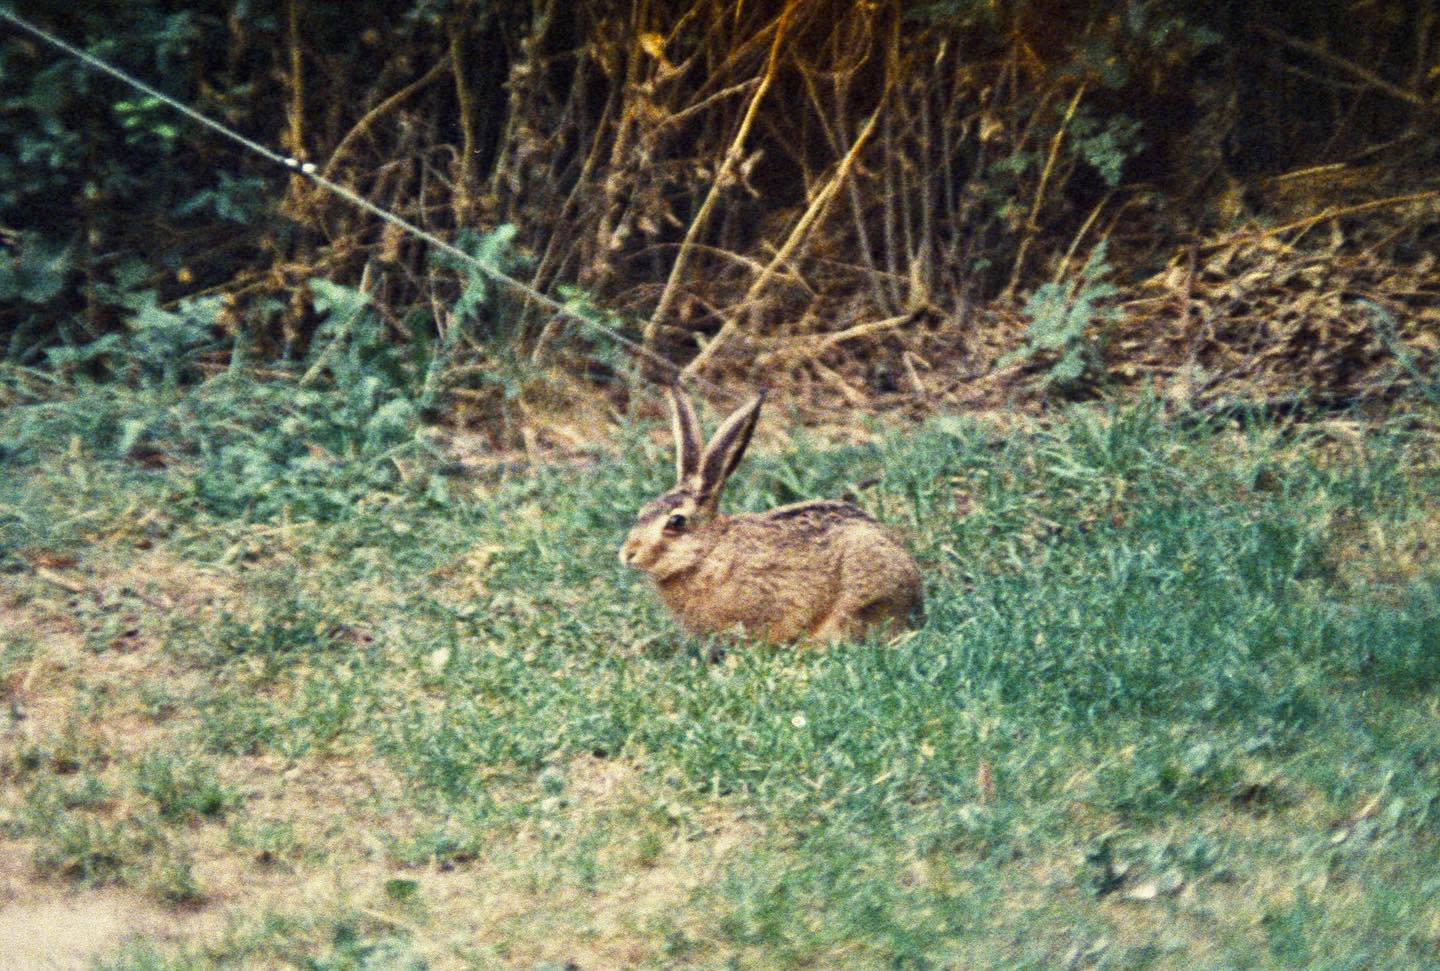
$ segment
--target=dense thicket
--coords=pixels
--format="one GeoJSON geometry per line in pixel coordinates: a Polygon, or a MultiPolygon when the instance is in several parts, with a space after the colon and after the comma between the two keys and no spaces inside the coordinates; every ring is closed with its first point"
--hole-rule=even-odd
{"type": "MultiPolygon", "coordinates": [[[[1427,0],[1186,2],[699,0],[283,3],[137,2],[118,4],[27,3],[17,11],[233,126],[590,314],[600,313],[690,371],[790,383],[851,401],[968,397],[1017,384],[1081,394],[1105,381],[1158,375],[1187,397],[1262,390],[1341,396],[1434,393],[1440,308],[1440,21],[1427,0]]],[[[75,354],[138,321],[173,344],[286,358],[304,354],[317,322],[315,277],[364,291],[398,342],[456,345],[444,385],[475,403],[515,391],[485,384],[504,363],[553,366],[603,380],[621,365],[606,340],[519,298],[480,293],[464,271],[379,220],[7,26],[0,42],[0,337],[8,362],[117,368],[103,353],[75,354]]]]}

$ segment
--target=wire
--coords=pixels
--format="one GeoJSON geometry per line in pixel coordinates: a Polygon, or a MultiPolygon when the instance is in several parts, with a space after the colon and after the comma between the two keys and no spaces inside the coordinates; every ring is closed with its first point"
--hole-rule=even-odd
{"type": "MultiPolygon", "coordinates": [[[[555,299],[483,262],[455,245],[379,206],[349,189],[321,175],[314,164],[283,155],[211,118],[101,59],[72,45],[0,6],[0,18],[70,55],[92,68],[109,75],[174,109],[195,122],[294,172],[301,174],[332,193],[457,259],[553,311],[600,332],[639,355],[658,363],[673,373],[678,381],[684,376],[682,368],[654,351],[608,326],[576,312],[555,299]]],[[[692,375],[691,380],[724,398],[735,400],[735,394],[707,379],[692,375]]]]}

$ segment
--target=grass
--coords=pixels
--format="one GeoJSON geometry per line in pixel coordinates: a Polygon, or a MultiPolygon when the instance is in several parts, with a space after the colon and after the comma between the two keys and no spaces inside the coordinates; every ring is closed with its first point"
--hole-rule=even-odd
{"type": "Polygon", "coordinates": [[[0,773],[0,828],[37,880],[116,888],[184,922],[103,954],[108,968],[309,967],[1422,967],[1440,964],[1440,573],[1434,417],[1241,429],[1168,423],[1154,404],[1072,411],[1045,425],[1008,431],[949,418],[842,449],[804,440],[751,457],[731,488],[730,508],[755,509],[881,476],[862,502],[906,536],[928,577],[927,624],[907,641],[809,650],[734,649],[711,665],[709,646],[681,636],[614,554],[633,510],[667,484],[669,449],[658,428],[630,433],[592,467],[542,467],[501,479],[443,479],[418,458],[393,476],[393,453],[352,451],[303,468],[243,467],[223,441],[223,408],[181,393],[141,396],[96,392],[11,411],[0,420],[0,682],[13,712],[0,773]],[[132,458],[136,414],[166,459],[159,469],[132,458]]]}

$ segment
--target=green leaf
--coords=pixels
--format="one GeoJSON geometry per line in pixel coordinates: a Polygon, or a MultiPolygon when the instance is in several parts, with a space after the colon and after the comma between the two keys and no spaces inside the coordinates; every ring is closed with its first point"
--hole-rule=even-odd
{"type": "Polygon", "coordinates": [[[1060,385],[1067,385],[1072,384],[1079,380],[1083,375],[1086,363],[1084,354],[1077,348],[1072,348],[1050,370],[1047,375],[1047,380],[1060,385]]]}
{"type": "Polygon", "coordinates": [[[383,887],[386,897],[393,901],[402,903],[413,899],[418,895],[419,885],[416,880],[410,879],[397,878],[385,881],[383,887]]]}
{"type": "Polygon", "coordinates": [[[63,289],[69,275],[75,269],[70,245],[65,242],[44,238],[35,234],[24,234],[17,254],[12,254],[0,249],[0,299],[12,300],[16,299],[33,304],[43,304],[57,296],[63,289]]]}

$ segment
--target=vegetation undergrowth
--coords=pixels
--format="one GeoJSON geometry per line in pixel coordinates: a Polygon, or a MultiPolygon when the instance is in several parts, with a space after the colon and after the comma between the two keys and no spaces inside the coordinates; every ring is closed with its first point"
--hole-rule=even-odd
{"type": "Polygon", "coordinates": [[[712,664],[710,646],[682,636],[614,554],[634,509],[669,483],[669,445],[659,428],[640,428],[589,467],[543,466],[482,479],[451,475],[415,438],[417,416],[381,386],[362,402],[328,381],[256,384],[238,371],[195,384],[78,385],[0,416],[0,674],[15,739],[0,762],[0,829],[42,878],[132,887],[164,905],[225,911],[226,929],[131,944],[106,967],[210,967],[245,961],[309,967],[534,966],[1418,966],[1435,962],[1440,934],[1440,794],[1440,585],[1434,414],[1286,426],[1175,422],[1157,402],[1078,409],[1012,432],[951,417],[840,449],[809,441],[751,457],[727,503],[750,510],[879,478],[859,501],[904,535],[927,574],[927,622],[904,640],[811,650],[730,649],[712,664]],[[295,895],[331,870],[343,876],[326,895],[295,895]]]}

